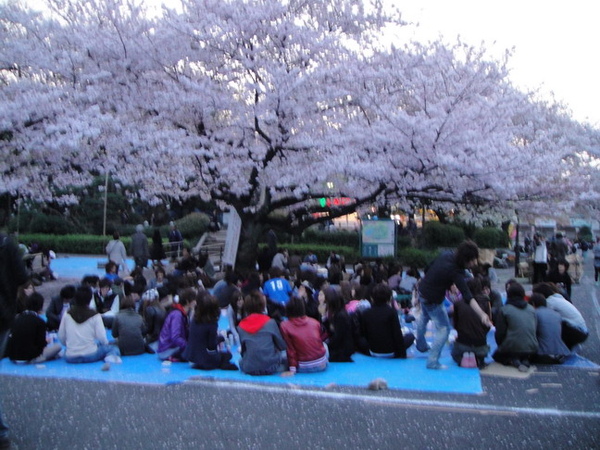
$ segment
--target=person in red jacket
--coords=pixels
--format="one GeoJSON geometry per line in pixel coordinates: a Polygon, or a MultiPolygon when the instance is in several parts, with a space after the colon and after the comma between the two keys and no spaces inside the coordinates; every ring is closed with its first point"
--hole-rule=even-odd
{"type": "Polygon", "coordinates": [[[300,372],[317,372],[325,370],[328,365],[328,357],[327,350],[321,338],[321,324],[316,320],[306,316],[304,300],[298,297],[292,297],[286,306],[286,314],[289,320],[281,322],[280,327],[281,333],[287,345],[287,353],[290,375],[300,372]]]}

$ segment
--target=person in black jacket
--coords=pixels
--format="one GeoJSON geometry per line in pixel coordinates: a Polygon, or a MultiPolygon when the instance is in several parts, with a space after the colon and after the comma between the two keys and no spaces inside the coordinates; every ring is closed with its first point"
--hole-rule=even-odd
{"type": "Polygon", "coordinates": [[[439,362],[439,358],[444,345],[447,341],[450,330],[450,324],[447,312],[443,304],[446,292],[454,283],[462,295],[464,301],[468,303],[478,315],[483,324],[491,325],[490,317],[481,309],[468,288],[466,280],[469,276],[466,271],[477,264],[480,249],[471,241],[465,241],[458,246],[455,252],[448,251],[441,254],[431,265],[418,285],[419,302],[421,311],[417,324],[417,338],[416,345],[418,350],[422,352],[429,351],[427,362],[427,369],[443,369],[448,368],[439,362]],[[425,335],[427,324],[430,320],[435,324],[436,333],[434,341],[430,349],[425,339],[425,335]]]}
{"type": "MultiPolygon", "coordinates": [[[[4,235],[0,234],[0,359],[4,356],[4,352],[11,324],[14,318],[16,311],[17,288],[28,280],[28,274],[24,263],[17,246],[11,239],[4,235]]],[[[8,436],[8,427],[3,420],[0,408],[0,447],[7,448],[11,445],[8,436]]]]}
{"type": "Polygon", "coordinates": [[[372,295],[373,302],[372,307],[364,310],[360,315],[361,334],[366,345],[365,352],[371,356],[386,358],[406,358],[406,349],[411,346],[414,341],[414,336],[411,332],[403,335],[400,324],[398,313],[391,305],[392,291],[386,284],[380,283],[373,288],[372,295]]]}
{"type": "Polygon", "coordinates": [[[46,310],[47,324],[47,329],[50,331],[54,331],[58,330],[62,317],[64,314],[70,307],[74,299],[76,289],[74,285],[65,285],[60,291],[59,295],[52,298],[51,301],[46,310]]]}
{"type": "Polygon", "coordinates": [[[26,310],[19,314],[15,319],[12,325],[10,335],[7,346],[7,355],[11,361],[38,363],[53,359],[58,355],[62,348],[61,343],[48,343],[46,336],[46,324],[40,315],[43,308],[44,300],[43,296],[38,293],[33,293],[28,298],[26,302],[26,310]]]}
{"type": "Polygon", "coordinates": [[[351,320],[346,310],[341,297],[335,288],[328,287],[323,290],[320,293],[326,306],[326,312],[324,320],[324,326],[327,333],[327,338],[326,342],[328,346],[330,355],[329,362],[353,362],[351,357],[355,350],[354,341],[354,332],[351,320]]]}

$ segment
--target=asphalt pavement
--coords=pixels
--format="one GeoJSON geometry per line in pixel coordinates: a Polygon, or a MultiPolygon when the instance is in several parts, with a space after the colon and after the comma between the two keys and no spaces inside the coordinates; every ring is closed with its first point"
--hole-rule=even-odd
{"type": "MultiPolygon", "coordinates": [[[[157,386],[58,379],[0,376],[0,399],[5,419],[10,425],[14,449],[187,449],[278,448],[445,449],[495,449],[600,448],[600,370],[554,366],[538,366],[538,371],[526,379],[481,376],[484,392],[480,395],[441,394],[394,390],[369,391],[365,388],[344,388],[333,386],[326,389],[301,388],[293,385],[273,386],[217,381],[193,381],[179,385],[157,386]]],[[[590,336],[579,351],[581,355],[600,365],[600,287],[594,286],[592,261],[588,254],[584,264],[584,275],[580,283],[573,286],[573,302],[582,311],[590,330],[590,336]]],[[[500,285],[515,274],[512,268],[498,271],[500,285]]]]}

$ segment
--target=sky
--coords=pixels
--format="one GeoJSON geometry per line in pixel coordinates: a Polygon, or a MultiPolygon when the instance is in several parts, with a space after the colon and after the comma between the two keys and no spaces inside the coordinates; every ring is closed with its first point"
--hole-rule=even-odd
{"type": "Polygon", "coordinates": [[[459,34],[464,42],[478,46],[482,44],[496,55],[502,55],[505,49],[515,48],[509,62],[512,82],[518,87],[525,89],[540,89],[545,97],[552,91],[556,100],[567,105],[575,120],[589,123],[600,129],[600,53],[597,48],[600,43],[600,3],[596,0],[571,0],[567,1],[551,0],[502,0],[390,0],[402,11],[403,20],[420,24],[409,28],[408,35],[418,40],[433,40],[440,36],[452,43],[459,34]]]}

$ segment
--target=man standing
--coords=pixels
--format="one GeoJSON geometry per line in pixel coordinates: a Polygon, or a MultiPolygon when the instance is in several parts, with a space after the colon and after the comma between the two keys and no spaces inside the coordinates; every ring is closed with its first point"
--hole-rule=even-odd
{"type": "Polygon", "coordinates": [[[143,225],[140,224],[136,226],[136,233],[133,234],[131,240],[131,253],[134,258],[136,267],[146,268],[149,257],[149,250],[148,239],[143,232],[144,228],[143,225]]]}
{"type": "Polygon", "coordinates": [[[170,224],[170,230],[168,234],[169,244],[170,242],[171,258],[174,262],[179,256],[181,252],[183,245],[183,238],[181,233],[178,229],[176,224],[172,221],[170,224]]]}
{"type": "Polygon", "coordinates": [[[477,263],[479,252],[478,247],[471,241],[465,241],[459,245],[455,252],[449,251],[443,253],[434,261],[418,285],[419,300],[421,308],[421,314],[417,323],[417,337],[416,346],[419,351],[424,352],[429,350],[427,369],[443,369],[447,368],[438,361],[444,345],[447,341],[450,330],[450,322],[443,303],[446,291],[454,284],[460,291],[465,302],[471,306],[485,325],[491,326],[491,321],[488,315],[481,309],[469,290],[466,280],[468,276],[466,270],[474,267],[477,263]],[[428,347],[425,337],[427,324],[430,320],[435,324],[436,334],[431,348],[428,347]]]}
{"type": "MultiPolygon", "coordinates": [[[[27,281],[28,275],[24,264],[19,252],[17,245],[5,235],[0,234],[0,359],[3,358],[9,331],[16,312],[16,299],[18,287],[27,281]]],[[[3,421],[0,408],[0,449],[10,447],[10,441],[8,437],[8,427],[3,421]]]]}

